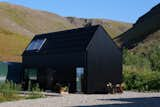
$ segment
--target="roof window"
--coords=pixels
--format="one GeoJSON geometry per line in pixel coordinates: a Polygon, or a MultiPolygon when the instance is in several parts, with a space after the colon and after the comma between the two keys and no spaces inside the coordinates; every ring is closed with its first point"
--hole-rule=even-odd
{"type": "Polygon", "coordinates": [[[32,41],[29,45],[26,50],[28,51],[35,50],[40,50],[44,43],[45,43],[46,39],[46,38],[42,39],[37,39],[32,41]]]}

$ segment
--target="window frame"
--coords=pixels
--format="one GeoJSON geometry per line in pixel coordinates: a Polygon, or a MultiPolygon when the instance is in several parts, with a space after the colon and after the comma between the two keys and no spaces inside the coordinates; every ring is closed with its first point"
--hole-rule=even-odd
{"type": "Polygon", "coordinates": [[[48,39],[45,38],[40,39],[32,40],[30,44],[29,44],[25,50],[28,51],[30,51],[39,50],[37,51],[41,50],[41,49],[46,41],[48,39]]]}

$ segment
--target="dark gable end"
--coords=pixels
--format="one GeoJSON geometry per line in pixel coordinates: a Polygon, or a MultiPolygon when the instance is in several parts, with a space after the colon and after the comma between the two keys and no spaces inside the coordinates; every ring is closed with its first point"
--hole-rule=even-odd
{"type": "Polygon", "coordinates": [[[89,90],[89,92],[93,92],[94,93],[95,91],[99,93],[103,92],[105,85],[108,82],[110,82],[114,84],[120,84],[122,81],[122,54],[120,50],[114,42],[110,37],[108,33],[100,26],[94,34],[94,35],[89,44],[87,47],[87,68],[87,90],[89,90]]]}
{"type": "MultiPolygon", "coordinates": [[[[120,47],[119,49],[119,47],[116,43],[111,37],[107,31],[100,25],[99,25],[96,31],[96,33],[95,31],[93,36],[96,34],[97,30],[101,30],[105,33],[107,37],[110,41],[110,42],[115,49],[119,52],[121,53],[122,51],[120,47]]],[[[91,41],[92,41],[91,39],[87,46],[88,47],[91,41]]],[[[99,36],[101,36],[100,34],[99,36]]],[[[93,38],[93,37],[92,36],[92,38],[93,38]]]]}
{"type": "Polygon", "coordinates": [[[111,35],[110,37],[108,32],[106,32],[106,31],[101,25],[100,27],[106,34],[107,36],[108,34],[108,37],[111,42],[113,46],[118,52],[122,53],[121,47],[120,49],[119,47],[116,43],[111,37],[111,35]]]}

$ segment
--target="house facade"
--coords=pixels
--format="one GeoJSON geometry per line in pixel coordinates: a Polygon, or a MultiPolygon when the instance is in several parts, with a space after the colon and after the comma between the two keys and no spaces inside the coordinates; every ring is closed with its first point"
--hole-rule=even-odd
{"type": "Polygon", "coordinates": [[[105,86],[108,81],[114,84],[120,84],[122,81],[122,55],[121,51],[110,37],[108,33],[104,29],[101,25],[95,25],[97,26],[92,26],[81,28],[63,31],[44,34],[36,35],[25,50],[22,55],[23,63],[22,61],[24,74],[23,79],[26,83],[30,80],[34,82],[39,84],[40,88],[47,90],[52,90],[57,83],[65,85],[69,87],[69,91],[72,92],[96,93],[105,93],[105,86]]]}

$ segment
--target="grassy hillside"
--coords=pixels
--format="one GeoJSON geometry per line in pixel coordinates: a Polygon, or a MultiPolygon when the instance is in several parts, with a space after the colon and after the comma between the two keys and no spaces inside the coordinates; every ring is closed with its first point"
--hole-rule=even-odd
{"type": "Polygon", "coordinates": [[[27,44],[28,44],[31,39],[31,38],[27,36],[23,36],[19,35],[19,34],[4,30],[1,27],[0,32],[0,61],[13,61],[20,62],[21,60],[21,54],[25,48],[27,44]]]}
{"type": "Polygon", "coordinates": [[[28,8],[3,2],[0,2],[0,23],[1,23],[0,27],[8,30],[12,32],[16,32],[21,34],[24,35],[31,35],[39,33],[43,33],[57,31],[74,28],[83,26],[88,22],[92,22],[94,26],[94,24],[99,24],[103,25],[110,34],[115,37],[122,33],[131,27],[131,24],[127,23],[120,22],[116,21],[100,19],[88,19],[76,18],[72,17],[68,18],[62,17],[56,14],[43,11],[35,10],[28,8]],[[76,23],[76,24],[74,23],[75,21],[76,23]]]}
{"type": "Polygon", "coordinates": [[[131,24],[120,22],[110,20],[98,19],[86,19],[76,18],[72,17],[73,21],[68,18],[60,16],[56,14],[43,11],[35,10],[25,7],[11,4],[3,2],[0,2],[0,60],[3,61],[21,61],[21,54],[31,38],[36,34],[50,32],[58,31],[75,28],[84,26],[85,25],[89,22],[91,21],[93,25],[96,24],[100,24],[104,26],[104,27],[109,33],[113,37],[117,36],[125,31],[131,27],[131,24]]]}
{"type": "Polygon", "coordinates": [[[148,36],[145,40],[142,41],[144,42],[139,43],[136,47],[131,50],[134,52],[139,53],[143,53],[147,54],[150,49],[151,51],[151,47],[152,49],[155,45],[159,45],[160,47],[160,30],[157,31],[149,35],[148,36]]]}
{"type": "Polygon", "coordinates": [[[160,91],[160,42],[160,20],[159,22],[160,17],[159,12],[160,14],[160,4],[159,4],[153,8],[148,12],[137,20],[137,21],[131,29],[119,36],[115,39],[120,45],[120,47],[127,48],[124,50],[123,57],[123,69],[124,85],[125,89],[129,90],[148,91],[160,91]]]}
{"type": "Polygon", "coordinates": [[[64,18],[55,14],[50,13],[36,10],[33,10],[25,7],[14,5],[13,5],[6,3],[2,3],[4,2],[0,3],[0,23],[1,23],[0,27],[8,30],[11,31],[19,33],[23,35],[32,35],[38,33],[43,33],[47,32],[56,31],[73,28],[74,26],[64,18]]]}
{"type": "MultiPolygon", "coordinates": [[[[160,11],[160,4],[159,4],[154,7],[148,12],[144,15],[139,18],[135,24],[133,24],[133,27],[124,33],[119,36],[115,38],[115,40],[120,46],[121,47],[125,47],[130,49],[136,47],[139,43],[143,42],[146,38],[150,38],[150,40],[157,39],[153,36],[155,35],[154,33],[158,31],[159,29],[160,31],[160,13],[159,15],[160,11]]],[[[158,32],[156,35],[159,34],[158,32]]]]}
{"type": "Polygon", "coordinates": [[[90,24],[95,25],[99,24],[102,25],[105,29],[110,35],[112,38],[113,38],[121,34],[126,31],[133,26],[131,25],[133,24],[122,22],[109,20],[103,19],[87,19],[81,18],[67,17],[67,18],[71,23],[77,27],[81,27],[86,25],[88,23],[92,23],[90,24]]]}

